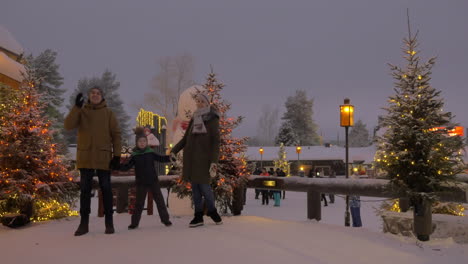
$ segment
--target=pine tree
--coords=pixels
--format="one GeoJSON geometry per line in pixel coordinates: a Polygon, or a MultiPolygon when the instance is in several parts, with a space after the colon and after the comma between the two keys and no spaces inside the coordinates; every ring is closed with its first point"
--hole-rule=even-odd
{"type": "MultiPolygon", "coordinates": [[[[130,127],[129,122],[130,118],[126,112],[124,108],[124,104],[120,97],[118,90],[120,86],[120,82],[116,81],[116,75],[107,69],[100,78],[96,77],[90,78],[91,79],[85,78],[79,80],[77,87],[73,92],[69,100],[69,104],[68,108],[71,109],[75,103],[75,99],[78,93],[82,93],[87,99],[87,94],[89,89],[95,86],[99,86],[103,91],[104,95],[103,95],[108,107],[115,113],[121,129],[122,135],[122,140],[129,140],[130,136],[130,127]]],[[[72,131],[67,133],[67,139],[69,143],[76,143],[76,131],[72,131]]]]}
{"type": "MultiPolygon", "coordinates": [[[[285,103],[286,111],[281,119],[285,120],[281,126],[283,128],[285,123],[289,122],[293,131],[297,134],[300,145],[316,145],[320,144],[320,138],[317,132],[317,126],[314,122],[312,118],[313,114],[313,99],[307,99],[307,95],[305,91],[301,90],[297,90],[294,96],[288,97],[285,103]]],[[[281,128],[280,131],[281,134],[281,128]]]]}
{"type": "Polygon", "coordinates": [[[27,214],[33,220],[44,220],[76,214],[76,212],[70,210],[70,206],[74,201],[77,193],[77,189],[65,166],[57,153],[57,145],[52,142],[52,133],[50,129],[51,124],[43,115],[45,105],[42,101],[37,91],[34,69],[27,68],[27,81],[21,86],[20,90],[14,92],[18,97],[11,97],[5,107],[9,110],[0,117],[0,216],[10,213],[24,212],[26,207],[33,207],[27,214]]]}
{"type": "Polygon", "coordinates": [[[369,146],[370,142],[369,141],[369,132],[367,129],[365,124],[360,120],[358,120],[354,125],[350,131],[349,136],[349,146],[352,147],[365,147],[369,146]]]}
{"type": "Polygon", "coordinates": [[[290,174],[290,162],[288,162],[287,157],[287,155],[285,149],[285,145],[282,143],[280,143],[280,147],[278,153],[278,159],[274,160],[274,166],[277,168],[279,168],[285,172],[288,177],[290,174]]]}
{"type": "Polygon", "coordinates": [[[416,49],[418,45],[417,40],[417,32],[413,37],[409,29],[409,37],[404,39],[405,46],[404,51],[407,64],[404,68],[390,65],[395,83],[395,94],[389,98],[389,106],[385,108],[387,114],[380,118],[379,127],[385,129],[384,135],[378,138],[378,151],[376,155],[376,164],[387,173],[392,186],[403,195],[407,195],[416,204],[425,199],[435,199],[433,193],[439,191],[444,183],[453,180],[455,174],[461,172],[463,168],[461,151],[464,146],[462,139],[457,136],[452,137],[433,129],[437,127],[452,127],[452,113],[443,111],[444,104],[439,91],[430,86],[431,70],[435,62],[434,58],[429,59],[427,63],[421,63],[416,49]]]}
{"type": "Polygon", "coordinates": [[[59,72],[59,66],[56,62],[57,52],[47,49],[35,57],[31,54],[26,59],[28,67],[32,68],[35,75],[34,78],[38,81],[37,86],[37,90],[40,95],[40,100],[45,104],[45,108],[43,114],[52,124],[51,128],[53,135],[53,142],[57,144],[59,152],[63,154],[68,153],[67,144],[64,135],[64,130],[63,125],[64,117],[63,113],[59,110],[62,106],[64,100],[63,97],[65,90],[60,88],[63,83],[63,78],[59,72]]]}
{"type": "Polygon", "coordinates": [[[286,146],[291,146],[298,145],[300,141],[298,136],[294,130],[293,131],[292,125],[290,121],[285,121],[281,126],[279,130],[279,132],[275,140],[275,144],[278,145],[283,144],[286,146]]]}
{"type": "MultiPolygon", "coordinates": [[[[243,117],[228,117],[227,112],[231,109],[231,104],[222,99],[221,94],[224,84],[217,81],[216,74],[212,71],[208,76],[207,80],[203,87],[211,98],[211,104],[220,114],[220,151],[219,164],[216,177],[212,178],[211,185],[215,195],[216,203],[221,212],[226,212],[229,208],[234,214],[233,205],[233,193],[236,188],[241,188],[246,184],[248,175],[250,170],[247,165],[247,160],[244,154],[247,148],[246,142],[249,138],[236,138],[231,135],[233,131],[242,121],[243,117]]],[[[177,193],[179,197],[184,197],[190,195],[190,183],[184,182],[180,177],[176,182],[175,187],[172,189],[177,193]]],[[[181,163],[179,162],[179,168],[181,168],[181,163]]]]}

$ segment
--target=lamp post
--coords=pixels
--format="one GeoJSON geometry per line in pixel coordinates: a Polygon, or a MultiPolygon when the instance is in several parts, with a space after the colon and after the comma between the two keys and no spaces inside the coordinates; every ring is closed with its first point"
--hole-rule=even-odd
{"type": "MultiPolygon", "coordinates": [[[[299,164],[297,165],[299,170],[300,165],[300,160],[301,146],[296,146],[296,152],[298,156],[297,163],[299,164]]],[[[301,175],[300,175],[301,177],[303,176],[301,175]]]]}
{"type": "MultiPolygon", "coordinates": [[[[345,97],[344,101],[344,105],[340,105],[340,125],[341,127],[345,127],[345,153],[346,151],[345,158],[345,175],[348,180],[349,177],[348,160],[349,156],[348,137],[348,131],[349,127],[354,125],[354,106],[350,104],[350,99],[345,97]]],[[[346,199],[345,224],[345,226],[350,226],[349,200],[349,196],[347,194],[346,199]]]]}
{"type": "Polygon", "coordinates": [[[261,165],[260,163],[261,167],[260,165],[261,170],[263,167],[263,157],[264,149],[261,147],[259,150],[259,151],[261,158],[261,165]]]}

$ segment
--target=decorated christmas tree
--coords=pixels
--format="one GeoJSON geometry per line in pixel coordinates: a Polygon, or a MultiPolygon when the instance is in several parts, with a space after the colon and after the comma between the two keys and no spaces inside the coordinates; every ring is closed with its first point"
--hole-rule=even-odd
{"type": "MultiPolygon", "coordinates": [[[[216,74],[212,71],[208,76],[206,83],[203,85],[211,100],[211,105],[220,113],[220,154],[218,167],[216,177],[212,178],[211,184],[215,195],[216,204],[220,211],[226,213],[228,209],[232,212],[235,210],[233,207],[234,192],[236,188],[243,188],[247,180],[250,170],[247,165],[247,161],[244,155],[247,147],[245,144],[248,138],[236,138],[231,135],[233,131],[242,121],[242,117],[228,117],[227,112],[231,109],[231,104],[222,99],[221,94],[224,84],[217,81],[216,74]]],[[[180,198],[191,195],[190,183],[185,182],[179,177],[173,189],[180,198]]],[[[179,158],[177,166],[181,168],[181,162],[179,158]]]]}
{"type": "Polygon", "coordinates": [[[395,84],[395,94],[389,98],[389,106],[383,109],[388,113],[380,119],[379,126],[385,130],[384,134],[378,138],[378,149],[375,160],[379,168],[385,172],[390,180],[391,186],[403,196],[409,197],[413,205],[421,204],[422,200],[433,201],[437,198],[434,193],[440,191],[444,184],[452,180],[456,174],[462,171],[463,167],[462,156],[463,142],[460,136],[451,136],[446,131],[455,125],[452,121],[452,113],[443,111],[444,102],[441,97],[441,92],[430,86],[431,70],[435,62],[434,57],[424,63],[420,61],[417,39],[417,33],[413,36],[408,26],[409,37],[404,39],[405,47],[403,48],[406,65],[402,68],[390,64],[395,84]]]}
{"type": "MultiPolygon", "coordinates": [[[[52,141],[52,132],[50,128],[51,124],[45,120],[42,114],[45,105],[38,99],[42,96],[37,93],[36,80],[30,78],[17,90],[11,90],[11,97],[7,97],[2,106],[2,115],[0,119],[0,217],[6,218],[8,215],[15,214],[26,216],[28,220],[40,221],[77,214],[69,208],[77,193],[77,188],[57,153],[57,146],[52,141]]],[[[35,76],[28,70],[27,76],[35,76]]],[[[6,220],[14,222],[14,218],[6,220]]],[[[3,224],[8,223],[2,219],[3,224]]]]}
{"type": "Polygon", "coordinates": [[[274,165],[275,167],[280,169],[285,172],[288,177],[290,174],[290,162],[288,162],[284,144],[282,142],[280,145],[280,148],[278,152],[278,159],[276,160],[274,160],[274,165]]]}

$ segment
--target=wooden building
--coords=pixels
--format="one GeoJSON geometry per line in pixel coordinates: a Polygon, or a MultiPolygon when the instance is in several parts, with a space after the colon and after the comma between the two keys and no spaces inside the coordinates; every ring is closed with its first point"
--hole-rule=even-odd
{"type": "MultiPolygon", "coordinates": [[[[0,25],[0,84],[5,85],[11,88],[18,89],[23,79],[23,74],[25,70],[23,63],[23,55],[24,51],[20,44],[16,41],[10,32],[0,25]]],[[[0,93],[0,96],[5,96],[4,94],[2,95],[0,93]]]]}

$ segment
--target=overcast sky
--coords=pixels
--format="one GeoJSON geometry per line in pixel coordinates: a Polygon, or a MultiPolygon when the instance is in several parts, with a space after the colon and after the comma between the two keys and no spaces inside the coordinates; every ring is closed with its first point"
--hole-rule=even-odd
{"type": "Polygon", "coordinates": [[[226,85],[223,96],[234,104],[230,114],[246,116],[236,135],[254,136],[260,110],[266,104],[278,106],[283,113],[285,99],[297,89],[303,89],[315,100],[313,117],[325,139],[336,139],[338,131],[343,136],[343,129],[339,127],[339,106],[345,97],[349,97],[356,108],[356,119],[361,119],[370,129],[374,127],[388,96],[392,94],[393,83],[387,63],[402,65],[402,38],[407,36],[406,8],[410,8],[412,27],[419,30],[420,51],[423,58],[438,56],[433,72],[432,86],[441,90],[446,103],[446,110],[456,114],[456,121],[468,127],[468,49],[468,0],[391,0],[303,0],[236,0],[231,1],[211,0],[164,1],[118,0],[3,0],[0,9],[0,21],[30,53],[37,54],[48,48],[57,51],[60,70],[65,79],[64,88],[68,90],[66,101],[80,78],[101,75],[106,68],[116,73],[121,85],[120,92],[131,116],[135,118],[137,109],[131,108],[131,104],[142,102],[150,81],[157,71],[156,59],[188,52],[196,58],[196,81],[203,82],[211,64],[226,85]]]}

